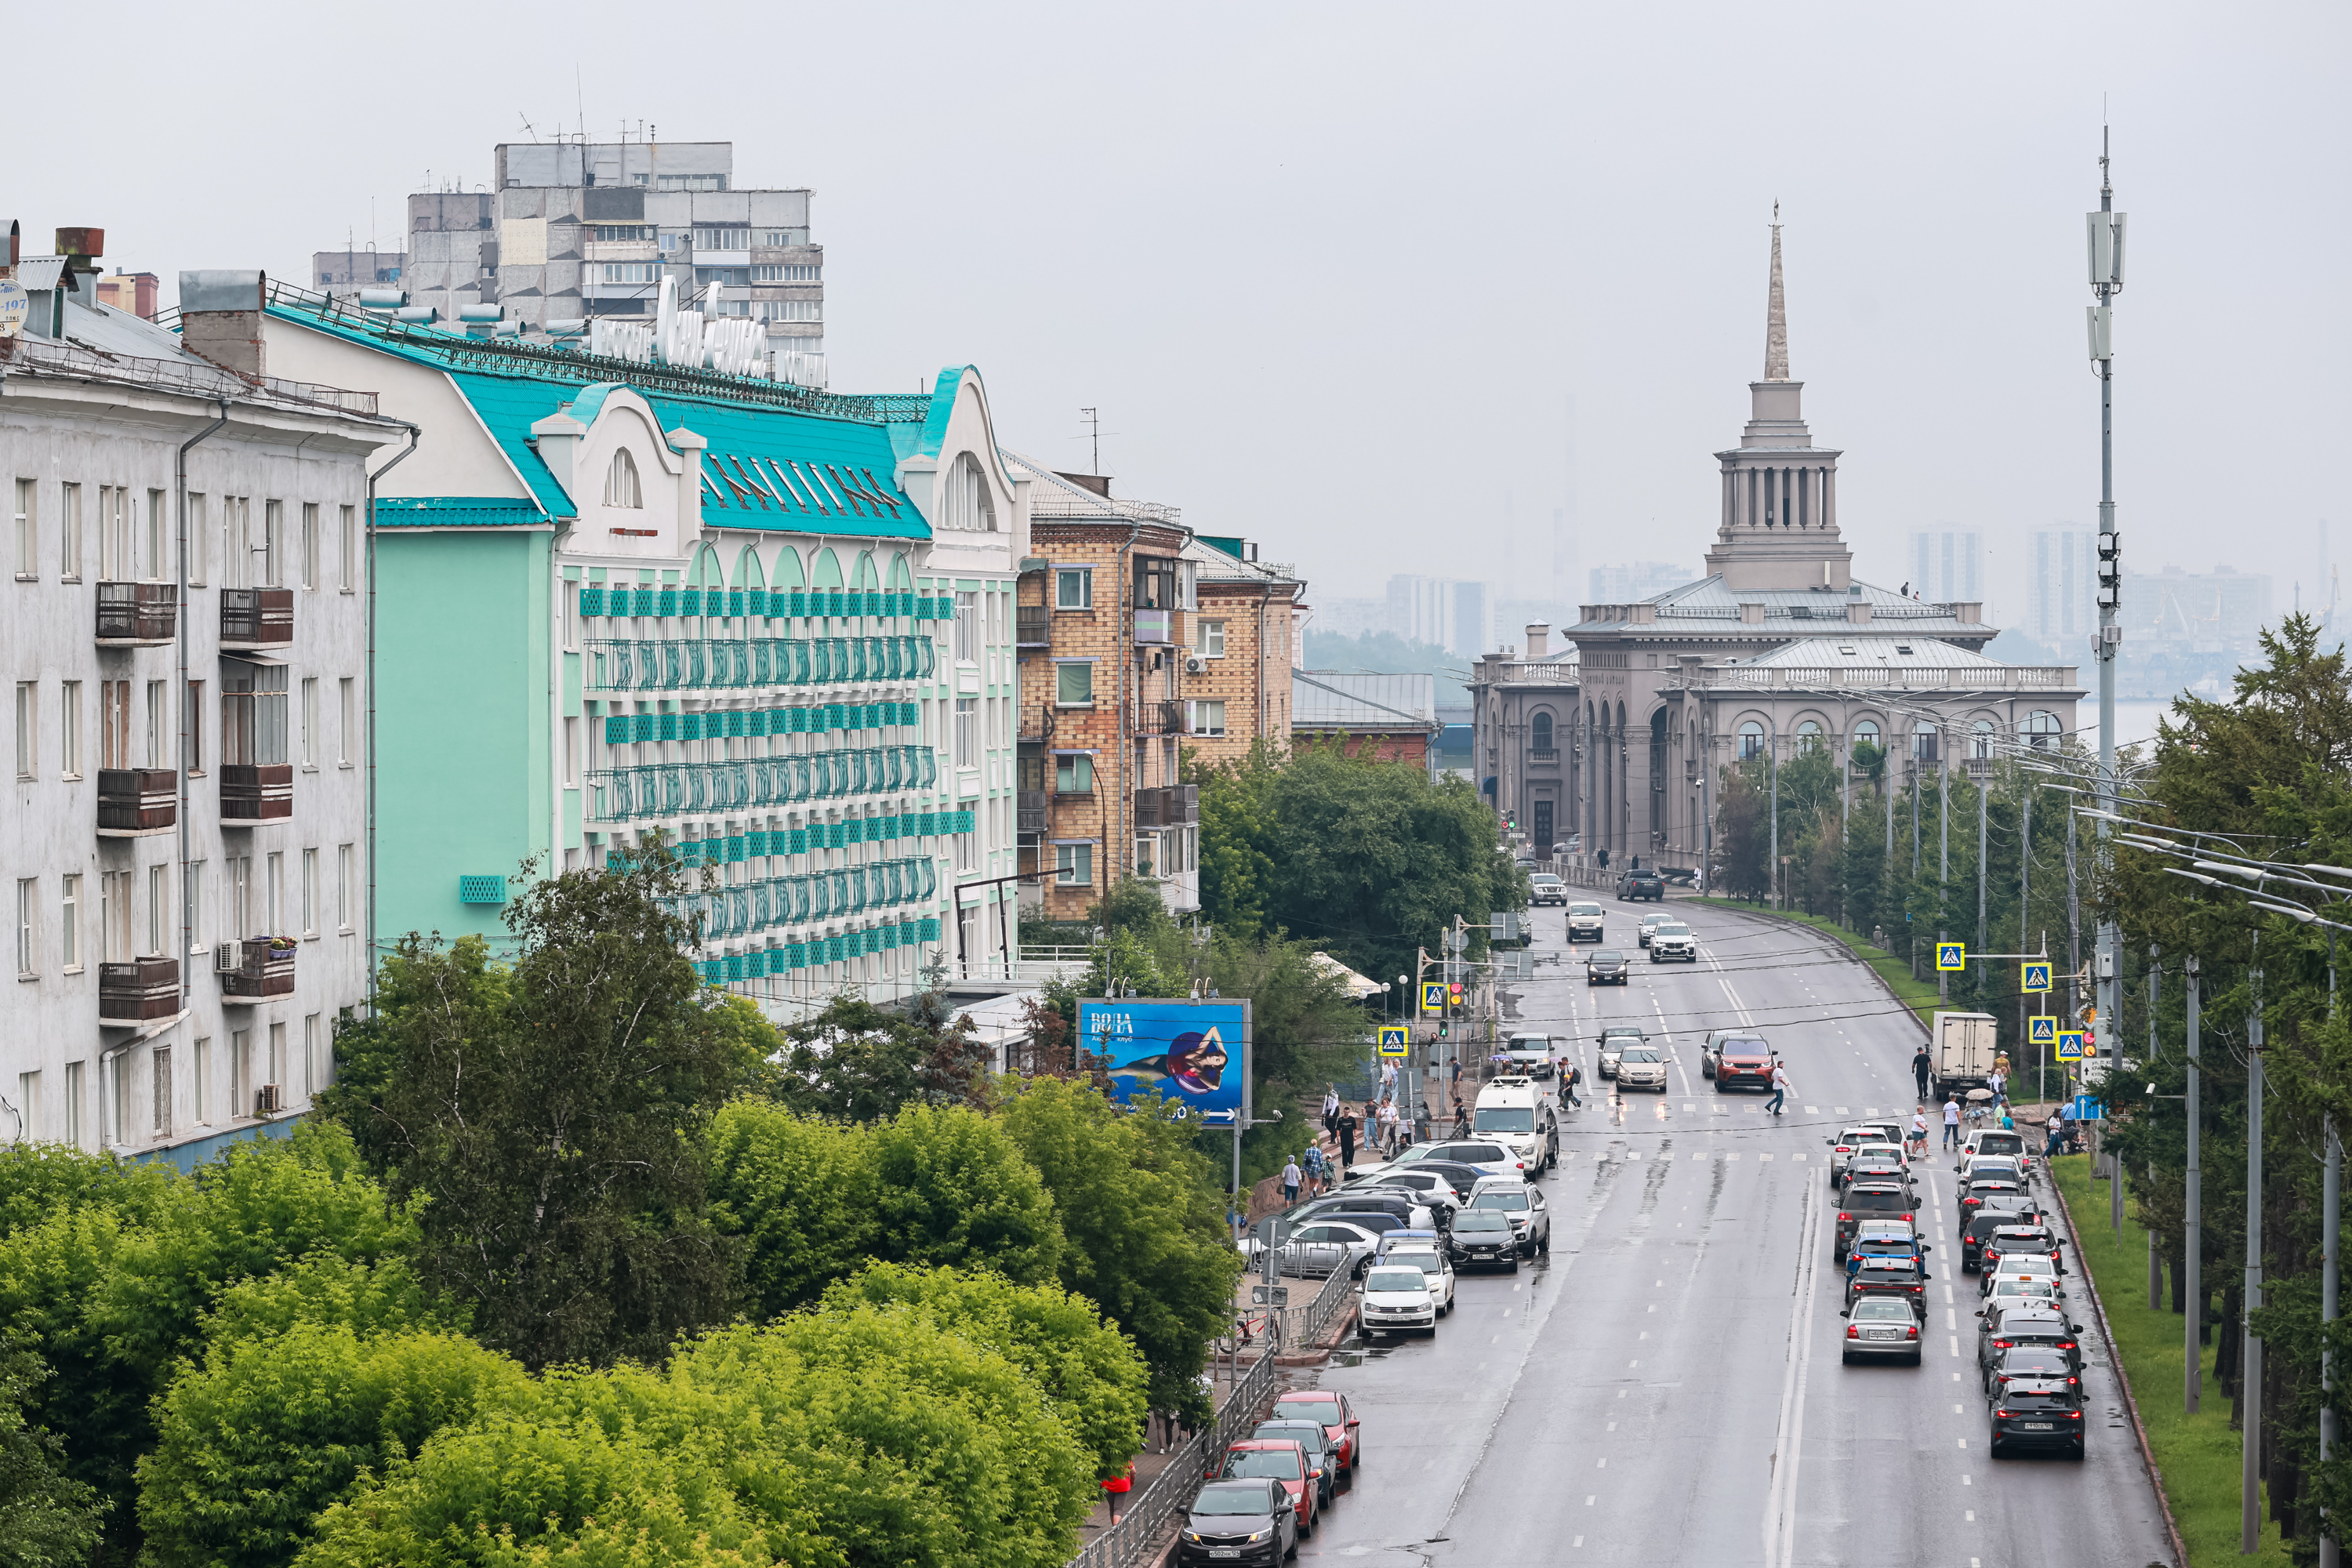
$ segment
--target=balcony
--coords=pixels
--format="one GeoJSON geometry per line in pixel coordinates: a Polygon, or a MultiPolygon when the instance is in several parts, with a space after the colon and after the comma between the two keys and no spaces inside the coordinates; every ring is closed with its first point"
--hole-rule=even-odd
{"type": "Polygon", "coordinates": [[[1139,645],[1171,645],[1174,641],[1174,612],[1170,610],[1139,608],[1134,611],[1134,642],[1139,645]]]}
{"type": "Polygon", "coordinates": [[[1135,708],[1135,733],[1139,735],[1176,735],[1184,733],[1184,705],[1180,701],[1138,700],[1135,708]]]}
{"type": "Polygon", "coordinates": [[[252,647],[287,645],[292,640],[293,613],[293,590],[281,588],[232,589],[221,589],[219,641],[224,647],[252,647]]]}
{"type": "Polygon", "coordinates": [[[1135,826],[1139,830],[1191,826],[1198,823],[1198,787],[1194,784],[1139,790],[1135,797],[1135,826]]]}
{"type": "Polygon", "coordinates": [[[1560,749],[1554,747],[1530,747],[1528,752],[1528,759],[1530,766],[1545,768],[1557,768],[1560,763],[1560,749]]]}
{"type": "Polygon", "coordinates": [[[252,826],[269,821],[291,818],[293,774],[292,764],[225,764],[220,767],[221,820],[224,826],[252,826]]]}
{"type": "Polygon", "coordinates": [[[1042,605],[1016,605],[1016,647],[1045,647],[1051,645],[1051,608],[1042,605]]]}
{"type": "Polygon", "coordinates": [[[248,1005],[274,997],[289,995],[294,992],[296,946],[290,939],[264,937],[223,942],[215,951],[215,970],[221,979],[223,1003],[248,1005]]]}
{"type": "Polygon", "coordinates": [[[1017,739],[1023,743],[1040,744],[1049,742],[1055,738],[1056,730],[1055,706],[1047,701],[1032,707],[1025,704],[1020,709],[1017,739]]]}
{"type": "Polygon", "coordinates": [[[131,1025],[172,1017],[180,1011],[180,963],[175,958],[142,957],[128,963],[107,963],[100,964],[100,1019],[102,1024],[131,1025]]]}
{"type": "Polygon", "coordinates": [[[99,582],[95,641],[100,647],[131,647],[169,644],[176,638],[178,606],[178,585],[170,583],[99,582]]]}
{"type": "Polygon", "coordinates": [[[104,837],[127,837],[165,833],[175,828],[178,784],[174,769],[100,769],[98,774],[98,834],[104,837]]]}
{"type": "Polygon", "coordinates": [[[1051,796],[1047,792],[1024,790],[1017,793],[1017,832],[1021,834],[1041,834],[1046,831],[1051,796]]]}

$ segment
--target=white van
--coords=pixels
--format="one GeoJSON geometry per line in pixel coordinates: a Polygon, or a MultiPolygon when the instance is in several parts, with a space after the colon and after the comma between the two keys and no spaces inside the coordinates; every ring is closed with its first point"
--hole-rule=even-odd
{"type": "Polygon", "coordinates": [[[1494,1079],[1480,1090],[1474,1111],[1473,1137],[1501,1142],[1526,1163],[1528,1180],[1558,1163],[1559,1133],[1553,1098],[1527,1077],[1513,1075],[1494,1079]]]}

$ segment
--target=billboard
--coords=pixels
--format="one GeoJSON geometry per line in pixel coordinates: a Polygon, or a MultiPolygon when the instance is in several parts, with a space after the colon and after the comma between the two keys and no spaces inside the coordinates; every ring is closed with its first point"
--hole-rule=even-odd
{"type": "Polygon", "coordinates": [[[1078,1028],[1082,1047],[1104,1059],[1115,1100],[1124,1102],[1154,1095],[1177,1102],[1187,1115],[1214,1124],[1233,1125],[1249,1116],[1250,1016],[1248,1000],[1090,998],[1078,1000],[1078,1028]]]}

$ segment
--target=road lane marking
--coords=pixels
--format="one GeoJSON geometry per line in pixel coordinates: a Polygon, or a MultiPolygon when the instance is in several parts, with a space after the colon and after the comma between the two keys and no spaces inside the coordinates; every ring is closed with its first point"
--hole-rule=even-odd
{"type": "Polygon", "coordinates": [[[1967,1473],[1962,1473],[1960,1479],[1962,1486],[1968,1486],[1972,1485],[1972,1480],[1970,1476],[1967,1473]]]}
{"type": "Polygon", "coordinates": [[[1801,1288],[1792,1292],[1792,1312],[1790,1328],[1790,1356],[1772,1458],[1772,1482],[1762,1523],[1767,1568],[1785,1568],[1793,1559],[1796,1485],[1801,1457],[1801,1438],[1812,1337],[1811,1322],[1819,1278],[1817,1258],[1822,1210],[1809,1184],[1801,1190],[1800,1270],[1801,1288]]]}
{"type": "Polygon", "coordinates": [[[1597,1494],[1589,1494],[1585,1501],[1586,1506],[1590,1507],[1594,1505],[1597,1494]]]}
{"type": "MultiPolygon", "coordinates": [[[[1974,1522],[1974,1513],[1972,1510],[1965,1510],[1965,1521],[1970,1522],[1974,1522]]],[[[1975,1558],[1970,1560],[1972,1563],[1976,1562],[1975,1558]]]]}
{"type": "Polygon", "coordinates": [[[1598,1460],[1597,1468],[1605,1468],[1608,1462],[1607,1458],[1603,1457],[1598,1460]]]}
{"type": "Polygon", "coordinates": [[[1959,1354],[1958,1337],[1955,1334],[1950,1339],[1950,1355],[1957,1360],[1959,1354]]]}

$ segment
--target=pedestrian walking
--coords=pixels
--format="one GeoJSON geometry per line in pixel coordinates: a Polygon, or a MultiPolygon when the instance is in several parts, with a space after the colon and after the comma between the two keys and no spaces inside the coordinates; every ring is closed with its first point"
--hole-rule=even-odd
{"type": "Polygon", "coordinates": [[[1461,1103],[1463,1069],[1461,1058],[1457,1052],[1452,1064],[1450,1079],[1454,1101],[1458,1109],[1461,1103]]]}
{"type": "Polygon", "coordinates": [[[1560,1066],[1560,1079],[1567,1100],[1571,1106],[1580,1108],[1582,1103],[1577,1092],[1577,1087],[1580,1080],[1580,1070],[1573,1060],[1563,1058],[1560,1066]]]}
{"type": "Polygon", "coordinates": [[[1341,1105],[1335,1085],[1327,1084],[1327,1093],[1323,1100],[1321,1114],[1326,1135],[1331,1135],[1335,1131],[1341,1105]]]}
{"type": "Polygon", "coordinates": [[[2059,1112],[2053,1110],[2046,1122],[2047,1142],[2045,1147],[2045,1160],[2054,1158],[2062,1152],[2065,1123],[2059,1112]]]}
{"type": "Polygon", "coordinates": [[[1923,1102],[1916,1106],[1911,1123],[1909,1140],[1918,1155],[1925,1156],[1928,1125],[1923,1102]]]}
{"type": "Polygon", "coordinates": [[[1771,1080],[1772,1092],[1766,1108],[1770,1114],[1782,1115],[1786,1092],[1790,1087],[1790,1081],[1783,1062],[1775,1055],[1771,1080]]]}
{"type": "Polygon", "coordinates": [[[1296,1204],[1304,1176],[1303,1171],[1297,1159],[1293,1157],[1287,1160],[1281,1174],[1286,1205],[1296,1204]]]}
{"type": "Polygon", "coordinates": [[[1398,1110],[1394,1100],[1383,1100],[1379,1113],[1381,1137],[1381,1147],[1384,1155],[1392,1159],[1400,1146],[1398,1142],[1399,1119],[1398,1110]]]}
{"type": "Polygon", "coordinates": [[[1353,1161],[1358,1122],[1353,1114],[1343,1104],[1335,1117],[1334,1131],[1339,1144],[1339,1161],[1334,1179],[1343,1180],[1353,1161]]]}
{"type": "Polygon", "coordinates": [[[1311,1195],[1320,1194],[1324,1188],[1327,1165],[1320,1145],[1310,1145],[1306,1152],[1304,1165],[1306,1180],[1304,1185],[1307,1192],[1311,1195]]]}
{"type": "Polygon", "coordinates": [[[2005,1100],[2005,1070],[1998,1059],[1989,1079],[1989,1087],[1997,1104],[2005,1100]]]}
{"type": "Polygon", "coordinates": [[[1923,1104],[1931,1095],[1932,1059],[1924,1043],[1915,1054],[1912,1064],[1919,1100],[1923,1104]]]}
{"type": "Polygon", "coordinates": [[[1948,1099],[1943,1110],[1943,1116],[1945,1134],[1943,1148],[1956,1150],[1959,1147],[1960,1136],[1961,1109],[1957,1095],[1948,1099]]]}

